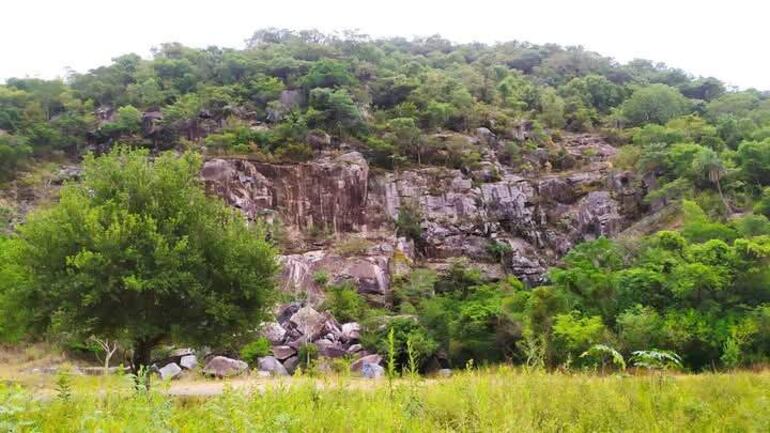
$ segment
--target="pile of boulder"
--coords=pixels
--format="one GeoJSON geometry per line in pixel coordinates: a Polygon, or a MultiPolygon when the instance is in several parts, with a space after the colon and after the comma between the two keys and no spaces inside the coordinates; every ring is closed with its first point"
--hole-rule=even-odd
{"type": "Polygon", "coordinates": [[[263,324],[261,330],[262,335],[268,339],[272,346],[272,356],[267,356],[259,359],[259,369],[278,375],[293,374],[300,362],[299,351],[303,345],[312,344],[317,348],[319,357],[330,359],[348,356],[355,358],[351,366],[352,371],[368,377],[378,377],[382,375],[381,356],[366,352],[360,342],[361,326],[355,322],[341,324],[328,312],[319,312],[310,306],[297,303],[291,303],[280,308],[276,317],[276,321],[263,324]]]}
{"type": "MultiPolygon", "coordinates": [[[[384,376],[384,370],[381,364],[383,359],[380,355],[367,352],[360,343],[361,327],[357,322],[339,323],[330,312],[319,312],[311,306],[298,303],[290,303],[279,308],[274,322],[263,323],[260,332],[270,342],[272,355],[258,358],[255,366],[261,376],[288,376],[295,372],[300,363],[300,350],[303,345],[312,344],[317,348],[320,369],[324,370],[328,364],[324,360],[346,357],[350,357],[354,359],[350,366],[351,371],[367,378],[378,378],[384,376]]],[[[174,352],[167,358],[155,364],[154,369],[163,380],[180,378],[185,371],[194,369],[198,364],[198,360],[191,349],[181,349],[174,352]]],[[[206,358],[205,366],[200,371],[206,376],[220,378],[232,377],[248,372],[250,366],[244,361],[218,355],[206,358]]]]}

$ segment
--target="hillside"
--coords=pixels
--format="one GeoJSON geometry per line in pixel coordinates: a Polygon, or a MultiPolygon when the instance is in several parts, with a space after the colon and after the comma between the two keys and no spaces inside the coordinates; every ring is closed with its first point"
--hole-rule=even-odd
{"type": "MultiPolygon", "coordinates": [[[[373,40],[353,33],[342,38],[318,33],[269,29],[256,32],[242,50],[161,45],[150,60],[131,54],[116,57],[112,64],[59,81],[12,79],[0,87],[0,226],[7,234],[0,245],[11,245],[28,212],[54,204],[59,185],[81,179],[81,161],[86,154],[102,155],[123,147],[148,149],[153,156],[169,151],[202,155],[199,179],[210,196],[219,197],[267,233],[267,240],[279,250],[281,299],[269,341],[297,366],[300,347],[310,339],[328,357],[385,353],[389,332],[395,334],[399,366],[405,366],[413,348],[423,369],[498,361],[568,366],[595,343],[611,344],[624,354],[658,347],[682,354],[686,368],[731,367],[766,362],[770,353],[770,220],[770,93],[732,90],[715,78],[694,77],[677,69],[643,60],[623,64],[581,48],[519,43],[457,45],[441,38],[373,40]],[[320,327],[312,338],[293,319],[301,310],[320,327]]],[[[245,342],[214,342],[208,344],[228,353],[236,353],[245,342]]]]}

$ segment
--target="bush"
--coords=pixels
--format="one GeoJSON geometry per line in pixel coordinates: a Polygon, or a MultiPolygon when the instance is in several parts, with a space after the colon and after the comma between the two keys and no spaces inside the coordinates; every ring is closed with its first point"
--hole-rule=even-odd
{"type": "Polygon", "coordinates": [[[336,248],[339,254],[343,256],[350,256],[359,255],[364,253],[368,250],[371,245],[369,241],[361,237],[357,236],[350,236],[343,241],[337,244],[336,248]]]}
{"type": "Polygon", "coordinates": [[[326,294],[326,299],[321,307],[331,312],[338,321],[342,322],[359,321],[363,319],[367,309],[367,305],[365,301],[357,292],[352,283],[347,282],[328,288],[326,294]]]}
{"type": "Polygon", "coordinates": [[[313,159],[314,154],[312,149],[307,143],[290,143],[275,150],[274,154],[279,160],[287,162],[304,162],[313,159]]]}
{"type": "Polygon", "coordinates": [[[412,240],[417,244],[420,244],[422,240],[422,229],[421,222],[422,218],[419,205],[415,203],[402,203],[401,208],[400,206],[396,224],[397,230],[397,234],[408,238],[412,240]]]}
{"type": "Polygon", "coordinates": [[[258,358],[270,355],[271,353],[271,345],[269,341],[266,337],[259,337],[259,338],[245,345],[240,351],[241,358],[250,364],[254,365],[258,362],[258,358]]]}
{"type": "Polygon", "coordinates": [[[381,354],[387,354],[391,350],[388,338],[392,329],[394,338],[393,356],[396,363],[395,369],[403,370],[409,366],[409,351],[411,346],[412,354],[419,364],[424,362],[435,353],[439,346],[437,342],[432,338],[424,327],[423,328],[415,317],[401,316],[388,319],[387,324],[365,334],[362,341],[369,349],[381,354]]]}

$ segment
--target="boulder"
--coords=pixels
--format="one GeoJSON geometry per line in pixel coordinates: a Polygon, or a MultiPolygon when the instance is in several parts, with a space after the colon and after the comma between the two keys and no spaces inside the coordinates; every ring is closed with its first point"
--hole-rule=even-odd
{"type": "Polygon", "coordinates": [[[282,361],[287,359],[297,354],[297,350],[295,348],[288,345],[283,345],[279,346],[272,346],[272,352],[276,359],[282,361]]]}
{"type": "Polygon", "coordinates": [[[281,325],[283,325],[290,320],[292,316],[296,313],[302,308],[301,304],[295,302],[280,306],[278,310],[276,317],[277,322],[281,325]]]}
{"type": "Polygon", "coordinates": [[[384,376],[384,368],[378,364],[368,363],[364,363],[362,367],[361,372],[362,376],[369,379],[378,379],[384,376]]]}
{"type": "Polygon", "coordinates": [[[341,328],[341,335],[343,340],[348,341],[359,340],[360,338],[361,325],[355,322],[350,322],[342,325],[341,328]]]}
{"type": "Polygon", "coordinates": [[[270,372],[273,376],[285,376],[289,374],[286,369],[274,356],[266,356],[258,359],[259,371],[266,371],[270,372]]]}
{"type": "Polygon", "coordinates": [[[179,365],[183,368],[189,370],[190,370],[196,367],[198,362],[196,356],[192,354],[187,355],[183,356],[180,359],[179,365]]]}
{"type": "Polygon", "coordinates": [[[290,320],[305,337],[311,341],[317,339],[323,332],[327,319],[326,317],[309,306],[307,306],[302,308],[292,315],[290,320]]]}
{"type": "Polygon", "coordinates": [[[207,375],[219,378],[229,377],[239,375],[247,371],[249,366],[246,362],[222,356],[215,356],[207,363],[202,372],[207,375]]]}
{"type": "Polygon", "coordinates": [[[261,334],[270,341],[271,344],[280,344],[283,342],[287,332],[279,323],[275,322],[264,323],[261,330],[261,334]]]}
{"type": "Polygon", "coordinates": [[[299,357],[297,356],[293,356],[283,361],[283,365],[289,374],[293,374],[296,370],[299,364],[299,357]]]}
{"type": "Polygon", "coordinates": [[[361,372],[365,364],[379,364],[382,360],[382,356],[375,354],[364,356],[353,362],[350,367],[351,372],[361,372]]]}
{"type": "Polygon", "coordinates": [[[177,364],[172,362],[157,370],[162,380],[169,380],[177,378],[182,372],[182,368],[177,364]]]}
{"type": "Polygon", "coordinates": [[[331,358],[336,358],[346,356],[347,352],[340,343],[335,343],[331,342],[325,343],[320,343],[320,341],[316,343],[318,348],[320,356],[331,358]]]}

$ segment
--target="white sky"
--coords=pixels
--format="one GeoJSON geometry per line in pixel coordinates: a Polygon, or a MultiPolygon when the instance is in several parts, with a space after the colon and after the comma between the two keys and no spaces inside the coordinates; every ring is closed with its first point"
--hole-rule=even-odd
{"type": "Polygon", "coordinates": [[[770,57],[767,50],[770,3],[760,0],[646,0],[642,1],[612,0],[445,0],[441,1],[409,0],[267,0],[234,1],[230,0],[140,0],[122,1],[96,0],[1,0],[0,9],[0,80],[15,76],[55,77],[64,76],[66,66],[81,72],[109,63],[111,58],[131,52],[147,57],[151,47],[173,41],[196,47],[215,45],[241,48],[246,38],[259,28],[274,27],[328,31],[356,29],[373,36],[424,36],[437,33],[455,42],[524,40],[539,43],[553,42],[565,45],[580,45],[624,62],[637,57],[660,61],[697,75],[712,76],[742,88],[770,89],[770,57]]]}

